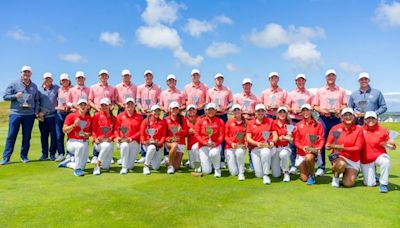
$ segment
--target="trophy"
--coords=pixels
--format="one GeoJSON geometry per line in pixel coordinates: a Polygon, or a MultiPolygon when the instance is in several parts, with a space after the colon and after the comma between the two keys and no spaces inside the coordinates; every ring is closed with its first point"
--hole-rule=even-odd
{"type": "Polygon", "coordinates": [[[84,131],[83,131],[87,124],[87,121],[83,120],[79,120],[78,124],[80,129],[79,134],[78,132],[78,136],[82,136],[81,137],[85,136],[85,135],[84,131]]]}
{"type": "Polygon", "coordinates": [[[126,142],[126,135],[129,129],[128,127],[122,126],[119,128],[120,133],[121,131],[122,137],[120,141],[122,142],[126,142]]]}
{"type": "Polygon", "coordinates": [[[192,104],[196,105],[196,107],[199,101],[199,96],[192,96],[191,98],[192,100],[192,104]]]}
{"type": "Polygon", "coordinates": [[[207,143],[209,144],[213,144],[212,143],[211,137],[213,133],[213,128],[211,126],[207,126],[206,129],[206,133],[209,138],[207,143]]]}
{"type": "Polygon", "coordinates": [[[28,93],[24,93],[26,92],[22,93],[22,102],[21,107],[25,108],[29,108],[32,106],[27,102],[31,97],[32,95],[28,93]]]}
{"type": "Polygon", "coordinates": [[[298,99],[297,102],[297,106],[298,104],[299,108],[304,104],[305,104],[305,100],[303,99],[298,99]]]}
{"type": "Polygon", "coordinates": [[[269,96],[269,97],[271,105],[270,106],[271,108],[275,108],[276,104],[275,106],[276,98],[277,98],[276,95],[272,94],[269,96]]]}
{"type": "Polygon", "coordinates": [[[177,140],[176,134],[179,130],[180,126],[171,126],[170,129],[173,135],[172,140],[172,142],[176,142],[177,140]]]}
{"type": "Polygon", "coordinates": [[[244,99],[243,105],[245,110],[248,111],[249,109],[250,103],[251,105],[251,100],[246,99],[245,101],[244,99]]]}
{"type": "Polygon", "coordinates": [[[103,134],[103,137],[101,141],[107,141],[107,135],[110,130],[110,128],[106,126],[101,126],[100,128],[103,134]]]}
{"type": "Polygon", "coordinates": [[[358,103],[358,105],[360,109],[361,113],[365,113],[368,102],[367,100],[360,100],[358,103]]]}
{"type": "Polygon", "coordinates": [[[334,139],[334,145],[337,145],[338,144],[338,140],[341,134],[341,131],[332,131],[332,135],[334,139]]]}
{"type": "Polygon", "coordinates": [[[329,111],[331,114],[331,115],[335,113],[335,109],[334,107],[336,103],[337,99],[335,98],[328,98],[328,103],[330,108],[329,111]]]}
{"type": "Polygon", "coordinates": [[[318,112],[314,110],[313,110],[311,115],[314,120],[317,121],[319,120],[319,116],[320,116],[318,112]]]}
{"type": "Polygon", "coordinates": [[[266,146],[263,147],[266,147],[267,144],[268,146],[268,139],[270,135],[270,132],[268,131],[263,131],[262,134],[262,136],[264,140],[264,144],[266,146]]]}
{"type": "Polygon", "coordinates": [[[37,117],[40,122],[43,122],[46,115],[50,113],[50,110],[43,107],[40,107],[40,113],[41,113],[43,114],[37,117]]]}
{"type": "Polygon", "coordinates": [[[58,99],[58,103],[59,107],[64,107],[66,103],[66,99],[62,97],[59,97],[58,99]]]}
{"type": "Polygon", "coordinates": [[[215,105],[216,103],[217,111],[219,109],[220,105],[220,99],[218,98],[217,97],[214,101],[215,105]]]}
{"type": "Polygon", "coordinates": [[[144,100],[148,110],[150,108],[151,100],[151,99],[146,99],[144,100]]]}
{"type": "Polygon", "coordinates": [[[290,140],[292,140],[292,136],[291,136],[293,131],[295,127],[295,126],[290,124],[286,126],[287,132],[287,134],[284,138],[289,141],[290,140]]]}
{"type": "Polygon", "coordinates": [[[315,154],[316,155],[317,153],[316,148],[315,150],[314,145],[317,139],[318,139],[318,135],[310,134],[309,136],[310,144],[311,152],[315,154]]]}
{"type": "Polygon", "coordinates": [[[238,141],[237,148],[241,148],[243,145],[244,144],[240,142],[243,140],[244,136],[245,133],[241,132],[237,132],[236,134],[236,138],[238,141]]]}
{"type": "MultiPolygon", "coordinates": [[[[389,132],[389,136],[390,140],[394,141],[398,136],[399,134],[398,132],[391,130],[389,132]]],[[[394,150],[396,148],[391,144],[387,143],[386,142],[385,147],[390,150],[394,150]]]]}
{"type": "Polygon", "coordinates": [[[155,143],[154,135],[156,134],[157,130],[158,129],[152,128],[148,128],[147,131],[148,135],[149,133],[150,138],[149,142],[151,143],[149,144],[155,143]]]}
{"type": "Polygon", "coordinates": [[[132,97],[131,94],[124,94],[123,96],[125,101],[127,98],[131,98],[132,97]]]}

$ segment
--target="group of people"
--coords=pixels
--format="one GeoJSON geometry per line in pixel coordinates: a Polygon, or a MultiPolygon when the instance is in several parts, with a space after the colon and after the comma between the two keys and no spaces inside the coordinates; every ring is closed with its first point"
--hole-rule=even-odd
{"type": "Polygon", "coordinates": [[[390,163],[386,148],[395,149],[397,144],[389,136],[389,131],[378,125],[378,116],[386,111],[386,104],[381,91],[369,87],[370,77],[368,73],[361,73],[358,79],[360,86],[348,99],[344,89],[336,85],[336,72],[331,69],[325,72],[326,84],[313,95],[305,86],[307,79],[303,73],[295,76],[296,89],[288,93],[278,85],[280,77],[276,71],[268,74],[269,87],[258,97],[252,93],[253,82],[249,77],[242,80],[243,91],[233,96],[232,91],[223,85],[224,75],[217,73],[214,77],[215,85],[210,88],[200,81],[200,71],[194,68],[191,73],[192,82],[186,85],[183,92],[176,88],[176,75],[169,74],[166,79],[167,89],[163,91],[153,81],[153,74],[149,69],[144,72],[144,84],[137,86],[133,83],[130,71],[126,69],[122,71],[122,82],[115,87],[108,84],[109,72],[103,69],[98,74],[99,82],[89,88],[85,86],[85,74],[80,71],[75,73],[76,85],[72,86],[68,74],[60,74],[60,86],[54,84],[52,73],[43,73],[43,83],[38,88],[31,80],[32,69],[24,65],[21,70],[21,78],[8,86],[3,99],[11,102],[10,107],[9,130],[3,154],[2,165],[9,164],[19,129],[22,124],[21,160],[29,163],[28,155],[31,133],[35,118],[39,119],[39,127],[41,135],[42,155],[39,160],[55,160],[61,162],[58,167],[68,167],[74,169],[74,175],[83,177],[86,164],[89,160],[89,138],[93,138],[93,154],[91,162],[95,164],[93,175],[100,175],[102,169],[109,169],[113,161],[114,145],[120,152],[121,174],[126,174],[134,168],[135,162],[144,162],[143,174],[151,175],[150,168],[157,171],[162,163],[167,165],[167,173],[172,174],[181,167],[184,152],[189,151],[187,165],[198,175],[214,173],[214,177],[221,177],[221,170],[227,165],[231,176],[238,176],[238,180],[245,180],[245,155],[249,153],[250,168],[257,178],[262,178],[264,184],[271,184],[271,177],[283,177],[284,182],[290,182],[290,175],[300,171],[300,179],[311,186],[316,182],[315,176],[325,175],[325,150],[331,151],[328,157],[332,165],[332,187],[340,187],[340,178],[345,187],[354,186],[359,170],[363,171],[364,185],[375,186],[379,181],[381,192],[387,192],[390,163]],[[376,166],[380,166],[379,180],[376,180],[376,166]],[[64,146],[64,134],[67,134],[66,150],[64,146]],[[118,109],[118,114],[114,115],[113,109],[118,109]],[[141,158],[135,161],[139,152],[141,158]],[[228,120],[228,112],[233,114],[228,120]]]}

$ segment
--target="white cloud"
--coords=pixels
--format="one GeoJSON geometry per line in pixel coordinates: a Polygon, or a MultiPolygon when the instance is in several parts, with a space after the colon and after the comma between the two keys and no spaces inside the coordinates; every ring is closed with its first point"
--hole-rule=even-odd
{"type": "Polygon", "coordinates": [[[321,53],[317,50],[317,46],[314,44],[310,42],[306,42],[302,43],[294,43],[289,45],[287,50],[283,55],[285,58],[294,62],[304,68],[311,66],[317,67],[321,62],[321,53]]]}
{"type": "Polygon", "coordinates": [[[62,35],[59,34],[54,37],[56,38],[58,42],[63,43],[64,43],[68,40],[62,35]]]}
{"type": "Polygon", "coordinates": [[[339,64],[339,68],[346,73],[351,75],[355,75],[359,74],[363,70],[361,66],[359,65],[352,64],[347,62],[340,62],[339,64]]]}
{"type": "Polygon", "coordinates": [[[137,37],[140,43],[152,48],[161,48],[178,49],[181,45],[181,40],[176,30],[167,26],[166,26],[159,24],[158,25],[150,26],[145,26],[139,27],[137,31],[136,32],[137,37]]]}
{"type": "Polygon", "coordinates": [[[235,45],[231,43],[225,42],[213,42],[206,50],[206,54],[211,57],[218,58],[223,57],[226,55],[235,53],[239,52],[239,48],[235,45]]]}
{"type": "Polygon", "coordinates": [[[165,0],[147,0],[147,6],[145,10],[142,14],[142,18],[147,25],[152,25],[160,23],[165,23],[169,25],[173,24],[177,19],[178,17],[177,13],[180,8],[184,8],[185,6],[181,4],[177,4],[176,2],[172,1],[167,3],[165,0]]]}
{"type": "Polygon", "coordinates": [[[400,27],[400,2],[395,1],[391,4],[386,4],[382,2],[377,8],[375,11],[375,14],[372,20],[382,27],[400,27]]]}
{"type": "Polygon", "coordinates": [[[75,53],[67,53],[69,54],[60,55],[60,58],[65,61],[73,63],[87,63],[87,58],[80,55],[81,54],[75,53]]]}
{"type": "Polygon", "coordinates": [[[227,64],[226,65],[226,69],[231,72],[237,71],[236,70],[236,66],[234,64],[230,63],[229,63],[227,64]]]}
{"type": "Polygon", "coordinates": [[[99,40],[102,42],[104,42],[114,47],[119,47],[123,45],[124,41],[121,37],[119,33],[117,32],[102,32],[99,37],[99,40]]]}
{"type": "Polygon", "coordinates": [[[258,31],[254,29],[251,33],[247,38],[253,45],[264,48],[271,48],[279,46],[284,44],[288,44],[290,40],[286,30],[281,26],[277,24],[271,23],[272,24],[267,24],[262,31],[258,31]]]}
{"type": "Polygon", "coordinates": [[[11,30],[7,31],[6,36],[17,41],[25,41],[23,42],[31,41],[31,37],[27,36],[24,31],[18,27],[17,27],[11,30]]]}
{"type": "Polygon", "coordinates": [[[199,65],[203,60],[203,57],[199,55],[198,55],[195,57],[191,57],[189,53],[188,53],[181,47],[180,47],[174,50],[174,56],[179,60],[186,65],[193,66],[199,65]]]}
{"type": "Polygon", "coordinates": [[[200,21],[196,19],[190,18],[189,18],[183,29],[186,32],[192,36],[198,38],[200,37],[202,33],[209,32],[213,30],[214,30],[215,26],[211,23],[206,21],[200,21]]]}
{"type": "Polygon", "coordinates": [[[229,17],[222,15],[214,17],[213,21],[215,21],[213,22],[219,24],[223,24],[232,25],[234,22],[229,17]]]}

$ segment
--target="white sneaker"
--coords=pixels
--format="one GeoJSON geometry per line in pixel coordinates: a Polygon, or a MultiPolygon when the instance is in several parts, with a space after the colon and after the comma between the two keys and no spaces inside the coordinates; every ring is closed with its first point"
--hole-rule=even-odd
{"type": "Polygon", "coordinates": [[[169,159],[168,156],[164,156],[164,158],[161,163],[161,165],[165,165],[169,163],[169,159]]]}
{"type": "Polygon", "coordinates": [[[126,168],[122,168],[120,172],[120,174],[127,174],[128,173],[128,169],[126,168]]]}
{"type": "Polygon", "coordinates": [[[320,168],[318,168],[315,174],[316,176],[320,176],[324,175],[324,170],[320,168]]]}
{"type": "Polygon", "coordinates": [[[290,174],[294,175],[295,173],[296,175],[297,169],[297,168],[293,166],[293,167],[290,168],[289,173],[290,174]]]}
{"type": "Polygon", "coordinates": [[[271,181],[268,175],[264,175],[263,178],[263,183],[267,185],[271,184],[271,181]]]}
{"type": "Polygon", "coordinates": [[[146,175],[150,175],[150,170],[148,166],[144,166],[143,169],[143,174],[146,175]]]}
{"type": "Polygon", "coordinates": [[[285,173],[284,175],[283,182],[289,182],[290,181],[290,177],[289,173],[285,173]]]}
{"type": "Polygon", "coordinates": [[[98,157],[96,156],[94,156],[90,162],[90,163],[95,164],[96,164],[98,157]]]}
{"type": "Polygon", "coordinates": [[[220,168],[223,169],[227,168],[226,167],[226,166],[225,162],[221,162],[220,164],[220,168]]]}
{"type": "Polygon", "coordinates": [[[111,164],[115,164],[113,163],[115,162],[113,158],[111,158],[111,164]]]}
{"type": "Polygon", "coordinates": [[[93,173],[93,175],[100,175],[100,167],[95,167],[93,173]]]}
{"type": "Polygon", "coordinates": [[[338,188],[340,184],[339,183],[339,178],[337,177],[333,177],[332,180],[332,187],[334,187],[338,188]]]}
{"type": "Polygon", "coordinates": [[[202,171],[201,172],[201,167],[197,168],[195,170],[196,173],[201,173],[202,171]]]}
{"type": "Polygon", "coordinates": [[[61,154],[59,155],[58,156],[55,160],[56,162],[60,162],[64,159],[64,155],[61,154]]]}
{"type": "Polygon", "coordinates": [[[244,181],[245,179],[245,175],[243,174],[239,174],[238,177],[239,182],[240,181],[244,181]]]}
{"type": "Polygon", "coordinates": [[[119,164],[117,165],[122,165],[122,160],[120,159],[118,159],[117,163],[119,164]]]}
{"type": "Polygon", "coordinates": [[[168,165],[167,173],[170,174],[174,174],[174,167],[170,165],[169,167],[168,165]]]}
{"type": "Polygon", "coordinates": [[[221,170],[219,169],[215,169],[214,174],[215,177],[217,178],[221,177],[221,170]]]}
{"type": "Polygon", "coordinates": [[[189,167],[190,165],[190,161],[188,160],[185,164],[186,167],[189,167]]]}
{"type": "Polygon", "coordinates": [[[144,163],[145,162],[145,158],[143,157],[142,157],[134,162],[139,163],[144,163]]]}

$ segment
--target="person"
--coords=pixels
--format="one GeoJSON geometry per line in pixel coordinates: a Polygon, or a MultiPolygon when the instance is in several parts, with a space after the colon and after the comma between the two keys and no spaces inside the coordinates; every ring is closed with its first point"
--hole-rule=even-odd
{"type": "Polygon", "coordinates": [[[197,114],[197,110],[195,105],[194,104],[190,104],[187,106],[187,110],[186,115],[187,115],[186,119],[188,127],[188,132],[187,147],[188,155],[189,159],[185,165],[190,167],[191,169],[195,169],[195,172],[200,173],[201,173],[200,160],[198,148],[198,142],[195,136],[195,127],[196,123],[199,118],[197,114]]]}
{"type": "Polygon", "coordinates": [[[356,125],[355,124],[355,115],[353,109],[347,107],[342,110],[341,115],[341,123],[332,127],[326,142],[326,149],[331,150],[332,151],[329,157],[332,164],[332,171],[333,175],[332,182],[332,187],[339,187],[339,176],[343,174],[343,185],[346,187],[350,187],[354,186],[360,167],[360,155],[364,142],[364,138],[362,128],[356,125]]]}
{"type": "Polygon", "coordinates": [[[160,166],[161,159],[161,155],[165,141],[166,137],[166,125],[165,120],[160,118],[161,113],[161,109],[159,105],[155,104],[150,109],[151,113],[141,124],[140,130],[141,134],[140,139],[144,149],[146,153],[143,170],[143,175],[150,175],[150,170],[149,166],[152,165],[153,170],[158,170],[160,166]]]}
{"type": "MultiPolygon", "coordinates": [[[[292,91],[288,93],[288,96],[286,101],[286,105],[289,111],[292,124],[297,124],[302,118],[300,108],[303,104],[312,104],[313,100],[313,96],[309,90],[305,88],[306,80],[306,74],[296,74],[295,80],[296,88],[292,91]]],[[[290,174],[294,174],[298,171],[295,165],[296,153],[296,148],[294,144],[290,142],[291,156],[290,154],[291,167],[289,171],[290,174]]]]}
{"type": "Polygon", "coordinates": [[[199,119],[196,123],[195,128],[195,136],[198,142],[199,153],[202,173],[206,174],[210,174],[212,172],[212,168],[214,168],[214,176],[217,178],[221,177],[220,160],[220,155],[222,148],[222,142],[224,138],[224,123],[222,119],[216,117],[217,109],[217,105],[214,103],[208,103],[205,108],[205,115],[199,119]]]}
{"type": "Polygon", "coordinates": [[[84,176],[84,170],[86,166],[86,162],[88,158],[88,141],[91,134],[91,117],[88,112],[89,108],[87,99],[81,99],[77,102],[78,108],[77,112],[72,113],[68,114],[65,120],[63,128],[64,133],[68,135],[68,140],[66,146],[67,150],[74,155],[74,159],[73,163],[69,158],[60,163],[58,167],[63,168],[69,168],[74,169],[74,176],[84,176]]]}
{"type": "Polygon", "coordinates": [[[134,162],[136,157],[139,152],[140,148],[140,131],[139,131],[141,123],[143,119],[141,115],[136,112],[135,101],[134,97],[127,97],[125,100],[124,112],[118,114],[114,128],[115,142],[117,146],[120,150],[121,158],[121,169],[120,174],[127,174],[130,169],[131,171],[134,167],[134,162]],[[125,128],[125,130],[122,129],[125,128]]]}
{"type": "Polygon", "coordinates": [[[225,125],[225,144],[226,158],[228,166],[229,171],[232,176],[238,176],[238,180],[241,181],[245,180],[245,154],[247,147],[246,136],[246,119],[243,114],[241,110],[241,106],[239,104],[235,104],[232,106],[233,118],[229,119],[225,125]]]}
{"type": "Polygon", "coordinates": [[[284,89],[280,88],[278,84],[279,80],[279,74],[276,72],[270,72],[268,76],[270,87],[265,90],[261,92],[260,102],[265,105],[266,109],[266,113],[268,117],[274,119],[276,118],[277,108],[285,105],[287,98],[287,93],[284,89]]]}
{"type": "Polygon", "coordinates": [[[300,178],[303,182],[307,182],[308,185],[312,185],[315,184],[315,175],[314,171],[315,161],[322,148],[324,145],[324,132],[323,128],[322,123],[318,121],[312,117],[312,108],[310,104],[303,104],[300,108],[301,114],[304,118],[299,122],[297,123],[293,132],[293,137],[294,143],[296,147],[297,153],[295,162],[295,166],[299,168],[300,172],[300,178]]]}
{"type": "Polygon", "coordinates": [[[255,119],[251,120],[247,123],[246,134],[246,140],[250,146],[251,152],[250,153],[252,160],[256,178],[263,178],[263,183],[267,185],[272,183],[268,175],[270,174],[273,149],[277,140],[277,134],[273,127],[273,119],[266,117],[266,109],[264,104],[257,104],[255,108],[255,119]]]}
{"type": "Polygon", "coordinates": [[[276,178],[276,177],[280,177],[283,171],[283,182],[290,182],[289,169],[289,157],[291,153],[291,150],[289,146],[289,142],[292,142],[292,138],[290,133],[288,131],[288,125],[295,127],[291,124],[288,113],[288,109],[284,106],[280,106],[277,110],[277,118],[273,122],[273,128],[276,132],[278,137],[273,153],[271,160],[271,164],[272,176],[276,178]]]}
{"type": "Polygon", "coordinates": [[[71,111],[75,112],[77,109],[77,103],[79,99],[88,99],[89,94],[90,90],[89,88],[85,86],[85,76],[84,72],[80,71],[77,71],[75,74],[76,85],[69,89],[69,96],[68,100],[71,104],[72,102],[72,107],[71,111]]]}
{"type": "MultiPolygon", "coordinates": [[[[98,74],[99,82],[95,84],[90,87],[89,96],[88,98],[90,107],[96,112],[97,112],[101,111],[101,107],[100,100],[103,98],[108,98],[111,102],[111,104],[110,109],[113,110],[113,108],[115,101],[115,90],[108,82],[109,78],[109,74],[107,70],[103,69],[101,70],[100,70],[98,74]]],[[[98,152],[94,146],[93,148],[93,156],[91,162],[92,164],[96,164],[98,158],[99,152],[99,150],[98,152]]],[[[113,163],[113,159],[111,162],[113,163]]]]}
{"type": "MultiPolygon", "coordinates": [[[[206,102],[208,103],[213,102],[216,106],[216,116],[220,118],[225,123],[227,122],[228,118],[228,112],[229,110],[232,106],[233,102],[233,98],[232,91],[228,88],[224,86],[223,87],[224,77],[221,73],[218,73],[214,76],[215,86],[211,88],[207,91],[206,102]]],[[[220,154],[221,159],[221,163],[220,166],[222,169],[226,168],[225,161],[225,154],[224,150],[225,146],[225,142],[223,140],[222,144],[221,155],[220,154]]]]}
{"type": "Polygon", "coordinates": [[[252,80],[249,78],[245,78],[242,80],[242,84],[243,92],[235,95],[233,100],[233,104],[239,104],[242,108],[242,113],[244,117],[246,120],[250,120],[254,118],[254,113],[256,104],[258,104],[259,100],[256,95],[253,94],[251,90],[252,88],[252,80]]]}
{"type": "Polygon", "coordinates": [[[185,98],[186,98],[186,106],[192,104],[196,106],[197,114],[198,116],[202,116],[205,114],[204,109],[204,108],[206,104],[206,97],[208,89],[207,85],[201,82],[200,79],[201,75],[199,70],[194,68],[191,72],[192,82],[186,85],[185,85],[183,93],[185,98]]]}
{"type": "MultiPolygon", "coordinates": [[[[324,129],[325,141],[327,139],[330,129],[334,126],[340,123],[340,113],[343,108],[347,107],[347,102],[346,93],[344,89],[336,85],[336,71],[332,69],[328,69],[325,73],[326,85],[323,87],[318,89],[314,98],[313,105],[315,110],[319,113],[321,122],[324,129]]],[[[322,164],[320,164],[318,170],[317,168],[316,176],[322,176],[325,171],[325,147],[322,147],[321,154],[322,164]]]]}
{"type": "MultiPolygon", "coordinates": [[[[144,73],[144,80],[145,80],[144,84],[138,86],[137,91],[136,99],[137,99],[136,103],[140,111],[143,118],[144,119],[146,118],[148,114],[151,110],[150,109],[153,105],[158,104],[159,104],[160,100],[161,89],[158,85],[153,82],[153,72],[147,69],[144,73]]],[[[141,153],[141,158],[135,162],[142,163],[145,161],[146,154],[142,144],[141,153]]]]}
{"type": "Polygon", "coordinates": [[[1,164],[4,165],[9,164],[14,148],[20,126],[22,126],[22,140],[20,156],[23,163],[29,162],[28,156],[30,145],[31,134],[35,118],[37,116],[39,109],[39,95],[37,85],[31,81],[32,70],[30,66],[23,66],[20,71],[20,79],[11,83],[6,89],[3,98],[6,101],[11,101],[10,106],[8,133],[3,153],[3,158],[1,164]]]}
{"type": "Polygon", "coordinates": [[[115,100],[118,107],[118,114],[119,114],[124,111],[124,104],[126,99],[130,97],[136,100],[137,91],[137,87],[131,80],[132,75],[129,69],[125,69],[121,71],[122,78],[122,82],[119,84],[115,86],[115,92],[116,92],[115,96],[115,100]]]}
{"type": "Polygon", "coordinates": [[[382,92],[374,88],[369,85],[370,81],[370,77],[367,72],[363,72],[359,74],[358,81],[360,85],[360,88],[352,93],[349,98],[348,107],[352,108],[355,112],[356,118],[356,122],[359,126],[364,124],[364,116],[366,111],[374,111],[378,116],[386,112],[387,108],[386,102],[382,92]]]}
{"type": "Polygon", "coordinates": [[[60,152],[56,160],[56,154],[57,146],[55,118],[56,114],[57,98],[59,86],[53,84],[52,74],[48,72],[43,74],[43,82],[42,86],[38,88],[39,94],[39,100],[40,106],[38,115],[41,144],[41,150],[42,154],[39,160],[42,161],[48,160],[49,154],[52,161],[62,161],[64,157],[60,152]],[[50,148],[49,145],[49,136],[50,138],[50,148]]]}
{"type": "Polygon", "coordinates": [[[379,191],[383,193],[388,193],[388,185],[389,173],[391,164],[390,157],[387,153],[385,145],[389,144],[391,147],[391,149],[396,149],[396,145],[393,139],[389,139],[389,131],[378,124],[378,115],[373,111],[367,111],[364,116],[365,120],[365,124],[363,127],[363,135],[365,140],[365,144],[361,152],[361,158],[360,156],[362,170],[364,179],[363,180],[364,185],[369,186],[376,186],[376,173],[375,175],[376,166],[380,166],[379,185],[379,191]]]}
{"type": "Polygon", "coordinates": [[[65,154],[64,139],[65,135],[63,131],[63,127],[66,116],[71,112],[72,104],[69,100],[69,92],[71,88],[71,82],[68,75],[69,74],[63,73],[60,75],[60,83],[61,87],[58,90],[58,102],[56,108],[57,112],[55,122],[56,120],[56,129],[57,145],[57,149],[59,156],[60,157],[56,159],[60,161],[64,158],[65,154]]]}
{"type": "Polygon", "coordinates": [[[114,147],[113,146],[114,131],[115,121],[115,117],[111,110],[111,102],[109,98],[105,97],[100,100],[101,110],[95,113],[92,118],[92,135],[95,149],[100,152],[93,171],[93,175],[100,175],[100,168],[107,170],[109,170],[113,154],[114,147]]]}
{"type": "Polygon", "coordinates": [[[185,145],[186,139],[188,132],[188,127],[187,122],[185,117],[180,114],[180,104],[176,101],[172,101],[169,105],[169,115],[165,119],[167,130],[166,142],[166,146],[169,152],[168,166],[167,173],[172,174],[179,169],[181,164],[183,155],[185,150],[185,145]]]}

